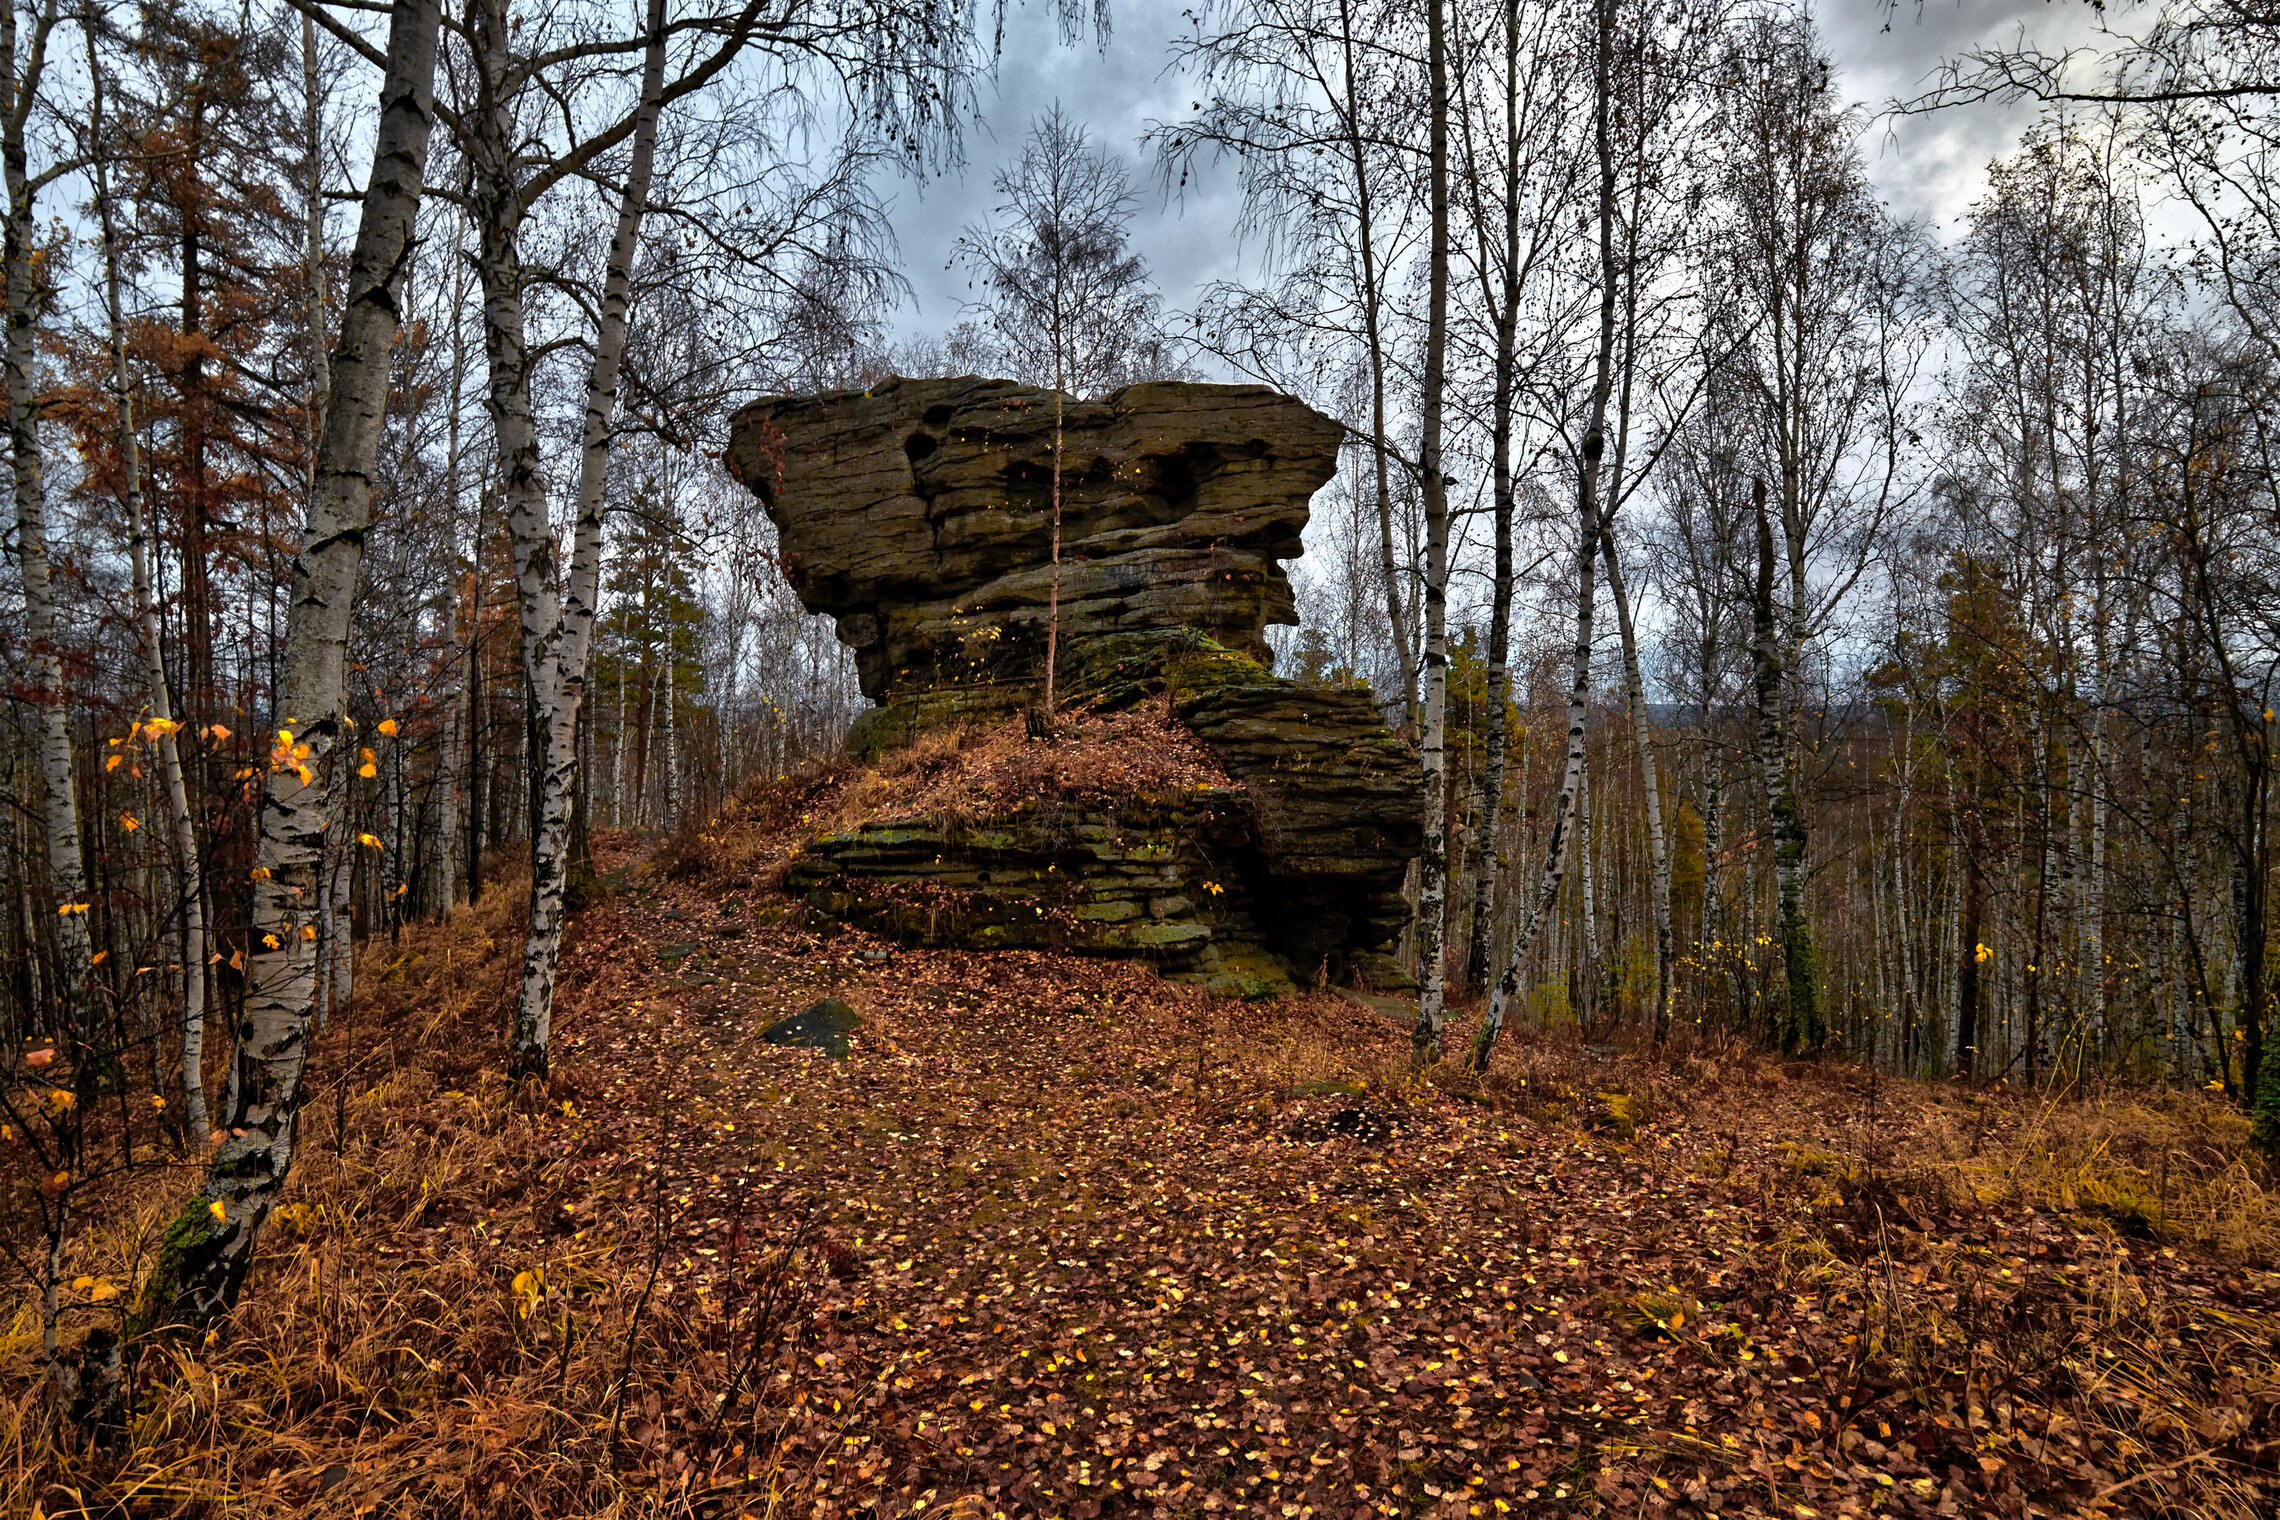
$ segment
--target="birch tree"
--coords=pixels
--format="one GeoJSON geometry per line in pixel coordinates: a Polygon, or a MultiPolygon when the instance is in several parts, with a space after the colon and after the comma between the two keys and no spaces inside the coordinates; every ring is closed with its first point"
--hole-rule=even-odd
{"type": "MultiPolygon", "coordinates": [[[[516,1079],[545,1083],[578,760],[576,741],[602,553],[602,499],[619,367],[623,359],[630,275],[654,160],[657,117],[664,100],[667,33],[663,0],[649,0],[637,106],[632,115],[534,174],[525,175],[516,119],[517,98],[532,66],[512,55],[508,15],[502,0],[476,0],[469,10],[478,85],[464,134],[477,189],[473,192],[490,382],[487,400],[502,468],[502,491],[515,564],[525,675],[536,711],[534,745],[544,745],[534,781],[531,906],[509,1067],[516,1079]],[[633,147],[606,264],[600,322],[588,381],[570,565],[562,574],[541,477],[519,239],[524,216],[541,195],[630,133],[633,147]]],[[[684,94],[724,68],[749,34],[758,7],[745,11],[738,35],[679,83],[684,94]]]]}
{"type": "Polygon", "coordinates": [[[319,871],[328,824],[326,773],[346,756],[341,692],[346,641],[371,499],[370,472],[381,430],[405,267],[411,252],[432,124],[440,0],[397,0],[392,10],[372,168],[365,187],[331,375],[331,400],[320,442],[317,485],[298,557],[278,697],[280,723],[262,784],[251,957],[228,1113],[204,1186],[172,1224],[129,1329],[209,1325],[229,1312],[252,1265],[259,1231],[276,1203],[293,1161],[316,978],[316,927],[310,911],[324,885],[319,871]]]}
{"type": "Polygon", "coordinates": [[[1522,353],[1522,303],[1532,299],[1555,309],[1561,297],[1535,289],[1553,269],[1565,241],[1560,224],[1582,162],[1568,120],[1570,102],[1559,6],[1505,6],[1472,47],[1479,62],[1465,74],[1494,80],[1495,90],[1469,89],[1467,108],[1460,114],[1471,237],[1464,245],[1486,322],[1490,381],[1488,466],[1492,522],[1491,592],[1486,643],[1488,717],[1481,776],[1485,812],[1475,840],[1474,889],[1464,980],[1474,990],[1488,984],[1501,862],[1501,821],[1509,743],[1511,612],[1517,575],[1515,537],[1522,453],[1531,453],[1525,395],[1536,386],[1547,344],[1522,353]]]}
{"type": "Polygon", "coordinates": [[[1173,57],[1208,96],[1186,120],[1152,125],[1149,135],[1167,179],[1182,184],[1204,156],[1236,158],[1244,196],[1243,231],[1258,237],[1270,279],[1255,286],[1222,282],[1206,290],[1192,340],[1240,372],[1295,394],[1321,396],[1326,368],[1325,347],[1358,346],[1365,398],[1348,425],[1368,450],[1377,588],[1405,726],[1413,730],[1419,718],[1417,625],[1404,589],[1416,585],[1416,564],[1397,547],[1397,471],[1405,486],[1415,479],[1416,461],[1403,457],[1396,434],[1403,379],[1400,364],[1410,325],[1396,298],[1402,273],[1420,243],[1418,198],[1406,192],[1415,180],[1418,61],[1401,24],[1406,12],[1363,0],[1224,0],[1200,14],[1196,35],[1174,42],[1173,57]]]}
{"type": "Polygon", "coordinates": [[[54,599],[47,527],[49,505],[40,430],[38,330],[48,296],[35,270],[36,202],[43,189],[79,166],[65,159],[33,169],[28,134],[47,74],[47,50],[58,19],[57,0],[44,0],[27,15],[12,4],[0,4],[0,170],[7,198],[4,232],[0,232],[0,272],[6,284],[6,345],[0,354],[13,485],[16,553],[23,589],[29,696],[38,713],[34,742],[40,779],[47,877],[41,884],[41,908],[55,915],[59,987],[67,1027],[79,1033],[89,1012],[84,1006],[92,947],[87,930],[87,877],[82,851],[63,675],[61,629],[54,599]]]}
{"type": "Polygon", "coordinates": [[[1825,1034],[1805,891],[1809,822],[1805,810],[1802,683],[1806,648],[1866,571],[1901,486],[1902,397],[1912,372],[1905,314],[1894,301],[1914,238],[1880,214],[1853,146],[1858,122],[1830,96],[1830,65],[1808,16],[1769,12],[1743,17],[1730,31],[1720,66],[1723,131],[1729,145],[1717,178],[1723,218],[1711,240],[1708,276],[1719,284],[1735,371],[1753,398],[1752,444],[1771,477],[1771,512],[1783,563],[1778,607],[1784,771],[1766,773],[1768,816],[1777,820],[1776,859],[1793,857],[1781,874],[1783,954],[1792,967],[1784,1044],[1812,1048],[1825,1034]]]}
{"type": "Polygon", "coordinates": [[[986,317],[995,347],[1018,378],[1049,379],[1054,394],[1047,629],[1042,713],[1049,727],[1054,709],[1058,642],[1064,417],[1067,394],[1091,395],[1137,379],[1165,377],[1157,298],[1145,262],[1128,247],[1127,231],[1135,206],[1122,162],[1092,147],[1085,128],[1070,121],[1057,101],[1032,127],[1019,160],[993,177],[993,188],[1004,198],[993,221],[969,227],[959,240],[959,255],[986,290],[975,308],[986,317]]]}
{"type": "Polygon", "coordinates": [[[1442,449],[1446,406],[1450,245],[1449,147],[1450,79],[1446,15],[1443,0],[1427,0],[1429,149],[1428,307],[1421,396],[1420,467],[1425,520],[1423,695],[1419,749],[1424,812],[1418,876],[1417,945],[1422,982],[1419,1012],[1413,1035],[1413,1062],[1419,1066],[1439,1060],[1447,975],[1446,930],[1448,783],[1445,747],[1448,667],[1446,620],[1450,513],[1442,449]]]}
{"type": "Polygon", "coordinates": [[[1520,985],[1521,971],[1536,937],[1557,902],[1578,817],[1585,761],[1600,538],[1605,526],[1601,497],[1601,476],[1607,443],[1606,428],[1614,375],[1619,278],[1616,249],[1617,177],[1612,100],[1617,0],[1594,0],[1591,37],[1593,90],[1592,161],[1596,174],[1598,322],[1589,364],[1589,387],[1572,453],[1576,510],[1574,553],[1574,641],[1570,667],[1565,764],[1559,802],[1552,821],[1537,890],[1491,992],[1488,1009],[1469,1055],[1473,1070],[1485,1070],[1520,985]]]}
{"type": "MultiPolygon", "coordinates": [[[[649,200],[659,120],[664,112],[710,86],[750,49],[762,46],[790,77],[836,76],[863,131],[893,132],[913,156],[951,129],[964,104],[972,41],[961,15],[945,16],[923,0],[883,0],[776,15],[764,0],[674,19],[654,0],[640,35],[630,38],[521,28],[502,0],[471,0],[465,21],[470,82],[454,122],[471,180],[465,197],[474,226],[500,496],[514,558],[525,679],[536,717],[531,727],[532,897],[509,1068],[519,1081],[545,1081],[579,760],[577,736],[599,587],[606,460],[624,358],[632,273],[649,200]],[[544,487],[534,389],[543,350],[532,343],[527,292],[570,276],[529,266],[523,244],[532,212],[551,192],[593,176],[622,144],[630,150],[624,179],[615,182],[616,224],[606,259],[585,386],[585,420],[567,568],[560,562],[544,487]],[[631,56],[641,60],[632,110],[594,122],[570,113],[557,123],[551,101],[598,91],[599,75],[631,56]],[[671,45],[682,35],[699,45],[667,78],[671,45]]],[[[779,244],[748,205],[706,234],[716,244],[756,232],[763,253],[779,244]]]]}

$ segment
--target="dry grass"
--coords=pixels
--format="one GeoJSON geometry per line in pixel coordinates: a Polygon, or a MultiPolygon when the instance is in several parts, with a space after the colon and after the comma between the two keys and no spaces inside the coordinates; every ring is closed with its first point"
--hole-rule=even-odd
{"type": "MultiPolygon", "coordinates": [[[[227,1341],[147,1348],[135,1370],[134,1418],[118,1453],[95,1450],[45,1406],[36,1305],[19,1297],[0,1340],[0,1515],[601,1516],[713,1513],[725,1489],[765,1512],[770,1474],[696,1469],[662,1437],[663,1413],[720,1391],[724,1350],[794,1302],[808,1265],[793,1253],[755,1251],[744,1302],[683,1301],[649,1293],[654,1230],[671,1209],[659,1179],[610,1175],[610,1143],[570,1100],[518,1104],[478,1058],[495,1054],[520,947],[521,896],[495,890],[478,909],[361,952],[358,1007],[318,1045],[295,1172],[227,1341]],[[567,1173],[583,1162],[582,1188],[570,1195],[567,1173]],[[613,1204],[592,1206],[597,1181],[613,1204]]],[[[192,1174],[183,1167],[143,1171],[105,1201],[106,1215],[72,1242],[70,1270],[132,1283],[147,1266],[192,1174]]]]}
{"type": "Polygon", "coordinates": [[[1197,788],[1234,786],[1198,739],[1153,704],[1116,714],[1061,713],[1051,742],[1031,739],[1021,719],[994,726],[930,730],[907,747],[882,757],[872,768],[849,773],[826,801],[802,821],[811,833],[835,833],[887,819],[920,819],[943,829],[1009,815],[1026,804],[1051,798],[1100,805],[1170,795],[1197,788]]]}

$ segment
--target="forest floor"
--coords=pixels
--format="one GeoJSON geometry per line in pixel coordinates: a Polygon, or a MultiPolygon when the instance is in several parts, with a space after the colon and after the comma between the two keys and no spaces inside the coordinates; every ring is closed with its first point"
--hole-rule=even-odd
{"type": "MultiPolygon", "coordinates": [[[[1034,953],[914,952],[805,920],[768,889],[789,835],[764,819],[670,842],[598,841],[609,897],[579,916],[562,974],[552,1092],[515,1101],[497,1076],[520,905],[495,887],[479,910],[365,950],[357,1007],[319,1045],[293,1189],[228,1336],[144,1353],[127,1448],[73,1451],[43,1424],[29,1310],[0,1345],[0,1511],[11,1515],[1098,1516],[2141,1514],[2269,1517],[2280,1502],[2280,1215],[2234,1116],[2202,1094],[2032,1094],[1894,1082],[1839,1063],[1780,1062],[1710,1039],[1646,1053],[1521,1030],[1481,1082],[1447,1069],[1412,1078],[1403,1023],[1335,992],[1251,1005],[1160,982],[1139,966],[1034,953]],[[847,1059],[762,1042],[768,1025],[829,995],[862,1016],[847,1059]]],[[[193,1171],[149,1168],[74,1253],[74,1273],[131,1284],[193,1171]]]]}

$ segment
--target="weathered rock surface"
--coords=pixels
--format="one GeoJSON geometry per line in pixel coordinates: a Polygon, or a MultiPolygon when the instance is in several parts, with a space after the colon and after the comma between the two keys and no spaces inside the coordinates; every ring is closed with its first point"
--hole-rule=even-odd
{"type": "Polygon", "coordinates": [[[851,1037],[861,1027],[862,1019],[848,1004],[836,998],[825,998],[796,1014],[771,1024],[760,1036],[763,1042],[786,1047],[821,1050],[834,1059],[846,1059],[852,1054],[851,1037]]]}
{"type": "Polygon", "coordinates": [[[1422,806],[1415,755],[1386,729],[1366,689],[1309,687],[1274,677],[1263,666],[1184,629],[1080,642],[1071,692],[1108,711],[1161,692],[1169,697],[1172,714],[1198,736],[1250,799],[1253,831],[1251,863],[1252,911],[1265,941],[1303,977],[1322,971],[1342,982],[1356,972],[1377,986],[1408,982],[1388,952],[1410,918],[1402,883],[1422,841],[1422,806]]]}
{"type": "Polygon", "coordinates": [[[922,820],[891,820],[823,837],[805,846],[787,871],[786,887],[818,911],[915,945],[986,950],[1028,948],[1148,959],[1173,979],[1197,982],[1232,996],[1264,996],[1291,990],[1289,963],[1269,949],[1256,919],[1248,874],[1254,834],[1246,797],[1232,788],[1211,788],[1105,809],[1038,800],[976,825],[947,826],[922,820]]]}
{"type": "MultiPolygon", "coordinates": [[[[888,379],[867,392],[759,400],[734,418],[727,465],[761,500],[778,527],[786,571],[806,607],[834,615],[870,699],[947,687],[1030,682],[1042,671],[1049,597],[1054,403],[1051,391],[972,377],[942,380],[888,379]]],[[[1304,404],[1262,387],[1160,383],[1131,386],[1096,401],[1068,401],[1063,416],[1061,638],[1187,626],[1231,649],[1263,659],[1265,625],[1295,621],[1290,586],[1278,562],[1299,555],[1310,495],[1334,474],[1341,427],[1304,404]]]]}
{"type": "MultiPolygon", "coordinates": [[[[1386,988],[1408,984],[1391,953],[1410,915],[1401,888],[1422,833],[1415,755],[1386,729],[1367,690],[1303,687],[1268,670],[1264,626],[1295,620],[1280,560],[1298,555],[1309,495],[1333,474],[1340,428],[1303,404],[1259,387],[1154,384],[1066,407],[1060,689],[1103,712],[1161,699],[1237,784],[1111,813],[1048,805],[950,830],[916,818],[875,824],[810,842],[786,883],[813,907],[916,943],[984,948],[1027,946],[1152,957],[1170,974],[1255,996],[1321,975],[1386,988]]],[[[1047,602],[1053,414],[1051,394],[1003,380],[887,381],[868,393],[760,401],[737,414],[729,461],[779,525],[787,574],[807,607],[835,616],[873,702],[848,740],[859,760],[899,746],[940,725],[1002,719],[1028,700],[1042,673],[1047,602]]]]}

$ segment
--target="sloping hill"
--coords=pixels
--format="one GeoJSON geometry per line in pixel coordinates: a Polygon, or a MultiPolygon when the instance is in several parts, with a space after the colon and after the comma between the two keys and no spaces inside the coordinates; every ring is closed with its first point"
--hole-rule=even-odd
{"type": "MultiPolygon", "coordinates": [[[[1709,1043],[1658,1059],[1523,1032],[1484,1083],[1407,1074],[1407,1029],[1336,994],[1239,1004],[1157,980],[1138,965],[1029,952],[910,951],[804,919],[770,888],[800,817],[831,805],[826,782],[765,797],[753,816],[644,857],[629,840],[603,842],[612,897],[582,917],[564,971],[556,1091],[517,1106],[492,1076],[508,907],[369,963],[366,1023],[332,1033],[297,1188],[231,1340],[153,1367],[131,1457],[75,1456],[60,1478],[141,1513],[874,1515],[1323,1514],[2271,1513],[2280,1320],[2269,1206],[2210,1105],[2037,1102],[1876,1082],[1846,1068],[1778,1064],[1709,1043]],[[860,1017],[845,1060],[763,1039],[776,1022],[830,996],[860,1017]]],[[[33,1472],[19,1426],[15,1492],[57,1514],[57,1471],[33,1472]]],[[[136,1239],[124,1222],[88,1271],[130,1272],[136,1239]]]]}

